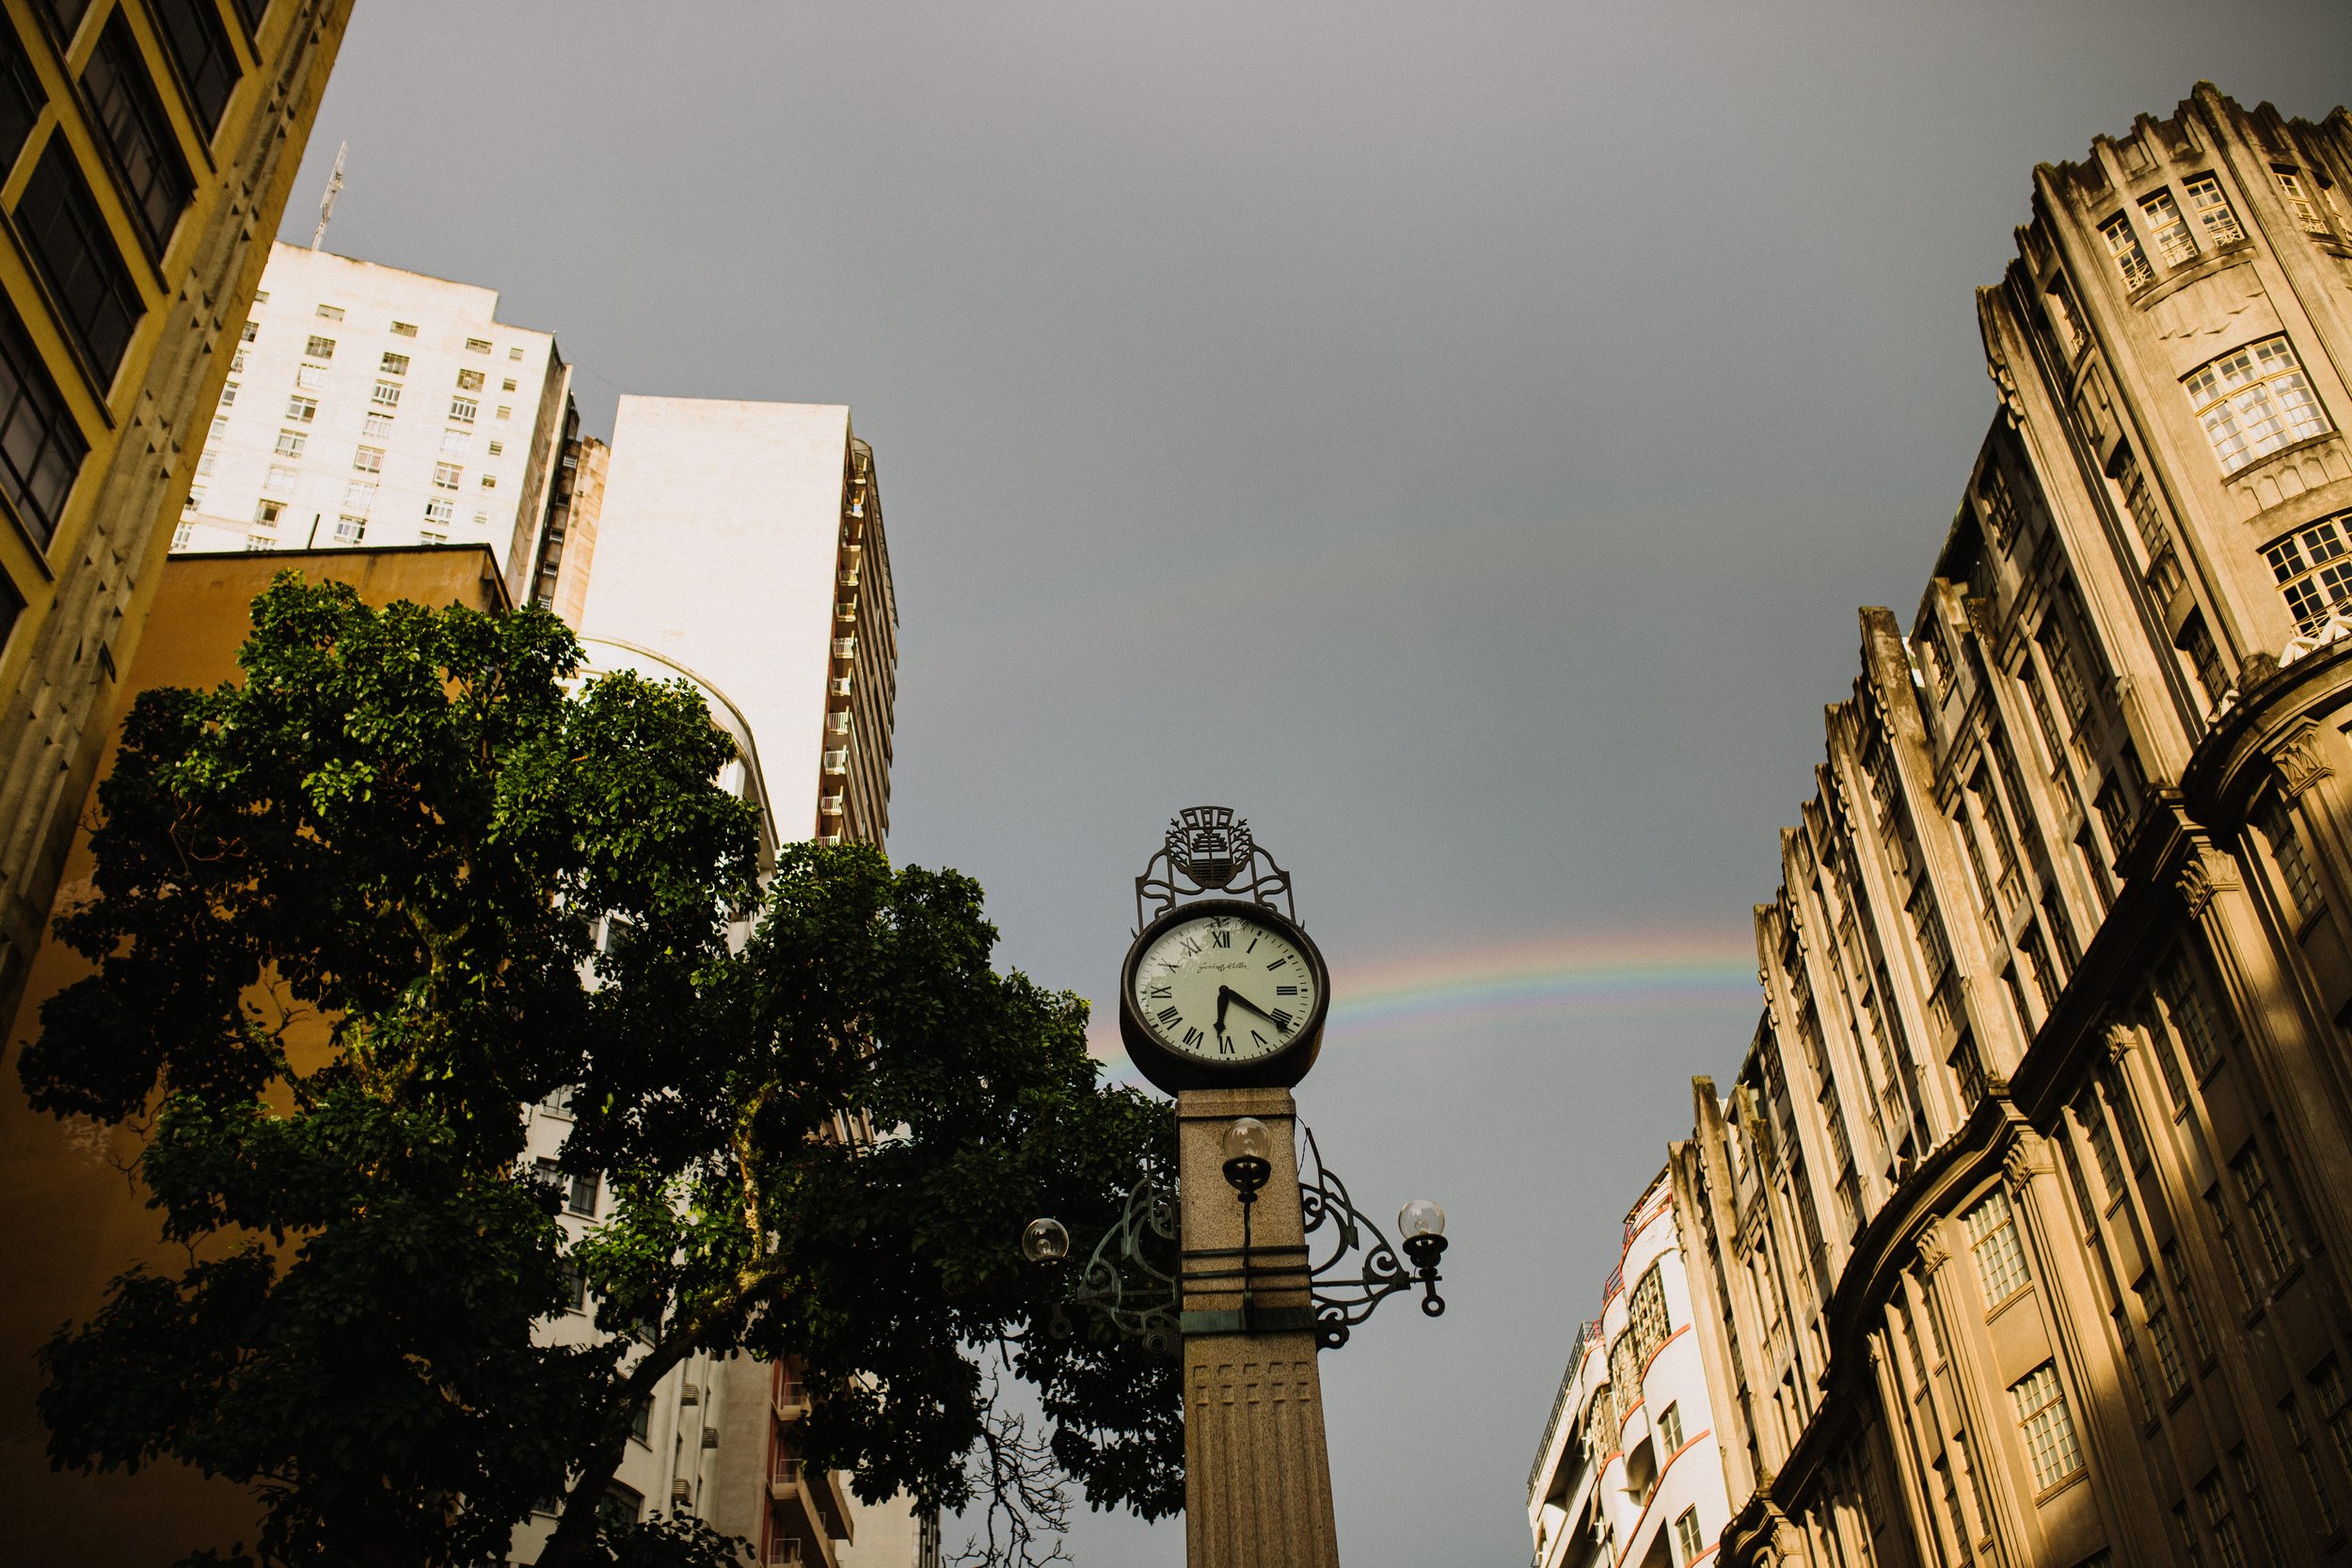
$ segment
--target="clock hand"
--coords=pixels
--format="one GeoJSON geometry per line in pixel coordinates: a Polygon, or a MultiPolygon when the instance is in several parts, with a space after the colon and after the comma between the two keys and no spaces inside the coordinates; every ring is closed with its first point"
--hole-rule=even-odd
{"type": "Polygon", "coordinates": [[[1238,1004],[1271,1022],[1276,1023],[1279,1032],[1284,1026],[1268,1012],[1229,987],[1219,987],[1220,1015],[1228,999],[1238,1004]]]}
{"type": "Polygon", "coordinates": [[[1229,1003],[1237,995],[1228,988],[1220,988],[1217,1008],[1214,1027],[1214,1031],[1221,1042],[1226,1035],[1225,1022],[1229,1003]]]}

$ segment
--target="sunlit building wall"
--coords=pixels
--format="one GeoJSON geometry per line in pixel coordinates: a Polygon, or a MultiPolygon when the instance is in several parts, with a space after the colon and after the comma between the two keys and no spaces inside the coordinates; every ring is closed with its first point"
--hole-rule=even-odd
{"type": "Polygon", "coordinates": [[[1729,1513],[1705,1364],[1694,1334],[1671,1191],[1662,1172],[1627,1217],[1622,1256],[1606,1282],[1601,1317],[1581,1325],[1530,1480],[1528,1500],[1534,1568],[1679,1568],[1710,1556],[1729,1513]]]}
{"type": "Polygon", "coordinates": [[[0,1014],[19,996],[99,754],[114,723],[192,472],[350,13],[350,0],[11,0],[0,8],[0,1014]]]}
{"type": "Polygon", "coordinates": [[[2174,115],[2036,172],[2033,210],[2005,279],[1979,295],[1986,359],[2001,401],[1915,617],[1863,611],[1860,678],[1830,711],[1816,791],[1782,841],[1782,889],[1755,917],[1766,1006],[1731,1091],[1698,1082],[1693,1135],[1672,1148],[1670,1170],[1734,1510],[1722,1555],[1735,1565],[2303,1563],[2343,1551],[2352,1511],[2352,1329],[2343,1266],[2352,1244],[2352,456],[2341,432],[2352,410],[2352,120],[2341,107],[2317,124],[2242,107],[2202,83],[2174,115]]]}

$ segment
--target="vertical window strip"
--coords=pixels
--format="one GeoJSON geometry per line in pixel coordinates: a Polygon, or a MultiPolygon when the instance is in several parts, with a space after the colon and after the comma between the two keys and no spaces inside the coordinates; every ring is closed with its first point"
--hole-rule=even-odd
{"type": "Polygon", "coordinates": [[[2272,452],[2332,429],[2295,353],[2282,334],[2234,349],[2194,372],[2182,382],[2197,420],[2205,431],[2225,477],[2272,452]]]}
{"type": "Polygon", "coordinates": [[[146,309],[64,136],[53,135],[19,201],[16,214],[22,233],[58,305],[66,326],[94,364],[101,383],[112,381],[146,309]]]}
{"type": "MultiPolygon", "coordinates": [[[[0,300],[0,488],[37,546],[44,552],[53,539],[88,449],[81,431],[16,311],[0,300]]],[[[7,610],[0,617],[12,626],[17,610],[7,610]]]]}
{"type": "Polygon", "coordinates": [[[2293,1395],[2289,1395],[2280,1404],[2280,1413],[2304,1474],[2323,1536],[2333,1536],[2340,1532],[2341,1525],[2311,1433],[2293,1395]]]}
{"type": "Polygon", "coordinates": [[[6,174],[23,150],[46,103],[48,96],[33,68],[23,42],[12,24],[0,18],[0,177],[6,174]]]}
{"type": "Polygon", "coordinates": [[[2159,973],[2159,990],[2173,1025],[2179,1032],[2195,1078],[2201,1083],[2219,1063],[2220,1055],[2216,1036],[2216,1023],[2201,984],[2184,953],[2176,950],[2159,973]]]}
{"type": "Polygon", "coordinates": [[[2274,165],[2273,173],[2282,198],[2291,214],[2307,232],[2323,236],[2329,234],[2328,224],[2311,197],[2299,170],[2274,165]]]}
{"type": "Polygon", "coordinates": [[[2352,1472],[2352,1396],[2336,1358],[2330,1354],[2312,1374],[2311,1381],[2319,1397],[2322,1416],[2336,1449],[2340,1463],[2352,1472]]]}
{"type": "Polygon", "coordinates": [[[2005,1300],[2029,1281],[2010,1203],[2005,1192],[1997,1188],[1966,1212],[1964,1223],[1989,1307],[2005,1300]]]}
{"type": "Polygon", "coordinates": [[[2323,906],[2315,873],[2290,810],[2281,804],[2274,805],[2264,820],[2264,832],[2280,873],[2290,911],[2298,925],[2309,921],[2323,906]]]}
{"type": "Polygon", "coordinates": [[[2118,268],[2126,290],[2135,291],[2153,281],[2154,274],[2125,214],[2119,214],[2100,226],[2100,232],[2118,268]]]}
{"type": "Polygon", "coordinates": [[[2261,1483],[2261,1477],[2246,1449],[2242,1446],[2232,1450],[2229,1456],[2233,1471],[2262,1553],[2261,1560],[2269,1568],[2278,1568],[2283,1561],[2275,1527],[2261,1483]]]}
{"type": "Polygon", "coordinates": [[[2220,1473],[2217,1469],[2197,1484],[2197,1493],[2208,1525],[2216,1543],[2223,1568],[2249,1568],[2242,1539],[2220,1473]]]}
{"type": "Polygon", "coordinates": [[[2033,1466],[2037,1489],[2045,1489],[2080,1472],[2084,1467],[2077,1437],[2053,1362],[2045,1362],[2010,1387],[2015,1411],[2033,1466]]]}
{"type": "Polygon", "coordinates": [[[2283,1277],[2295,1264],[2291,1235],[2264,1156],[2258,1145],[2250,1141],[2231,1164],[2240,1196],[2252,1223],[2273,1278],[2283,1277]]]}
{"type": "Polygon", "coordinates": [[[2201,1366],[2210,1364],[2215,1356],[2213,1343],[2188,1275],[2184,1257],[2177,1240],[2164,1243],[2160,1255],[2167,1276],[2179,1302],[2190,1333],[2191,1341],[2201,1366]]]}
{"type": "Polygon", "coordinates": [[[2250,1307],[2264,1297],[2264,1282],[2257,1277],[2236,1233],[2233,1218],[2217,1186],[2207,1189],[2203,1196],[2216,1233],[2239,1285],[2243,1303],[2250,1307]]]}
{"type": "Polygon", "coordinates": [[[2216,177],[2209,173],[2193,177],[2185,182],[2184,189],[2191,214],[2204,232],[2208,243],[2217,246],[2235,243],[2243,238],[2243,231],[2216,177]]]}
{"type": "Polygon", "coordinates": [[[2142,1423],[2154,1421],[2159,1410],[2130,1321],[2127,1307],[2120,1303],[2113,1308],[2110,1316],[2137,1397],[2142,1423]]]}
{"type": "Polygon", "coordinates": [[[158,31],[195,108],[198,121],[208,140],[216,132],[242,72],[233,48],[212,0],[149,0],[158,31]]]}
{"type": "Polygon", "coordinates": [[[2140,1298],[2152,1343],[2154,1347],[2168,1397],[2176,1396],[2187,1388],[2188,1377],[2161,1289],[2152,1274],[2143,1276],[2134,1287],[2135,1293],[2140,1298]]]}
{"type": "Polygon", "coordinates": [[[2188,224],[2181,213],[2169,189],[2164,189],[2143,198],[2140,206],[2158,251],[2169,267],[2179,267],[2198,259],[2199,249],[2188,224]]]}
{"type": "Polygon", "coordinates": [[[194,185],[143,59],[119,9],[106,23],[82,77],[99,123],[126,180],[131,209],[159,255],[193,195],[194,185]]]}

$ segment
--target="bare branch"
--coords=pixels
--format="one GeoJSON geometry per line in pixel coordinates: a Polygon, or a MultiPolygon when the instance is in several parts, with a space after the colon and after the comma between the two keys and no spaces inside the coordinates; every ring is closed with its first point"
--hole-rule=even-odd
{"type": "Polygon", "coordinates": [[[1067,1479],[1056,1462],[1044,1434],[1030,1435],[1028,1417],[1003,1410],[993,1375],[981,1439],[973,1456],[974,1490],[987,1498],[979,1521],[980,1529],[948,1560],[957,1568],[1037,1568],[1072,1561],[1063,1540],[1070,1515],[1067,1479]]]}

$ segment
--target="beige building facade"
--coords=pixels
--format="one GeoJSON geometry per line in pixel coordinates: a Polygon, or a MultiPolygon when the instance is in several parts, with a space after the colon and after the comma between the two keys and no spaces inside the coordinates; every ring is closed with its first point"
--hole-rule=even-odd
{"type": "Polygon", "coordinates": [[[1986,362],[2002,400],[1915,617],[1865,610],[1854,693],[1830,709],[1817,791],[1782,842],[1783,887],[1756,915],[1764,1011],[1731,1092],[1696,1083],[1694,1129],[1669,1164],[1734,1512],[1721,1555],[1739,1565],[2226,1565],[2317,1562],[2344,1550],[2352,1512],[2352,116],[2296,120],[2200,86],[2177,112],[2036,173],[2032,214],[2004,281],[1979,294],[1986,362]]]}

